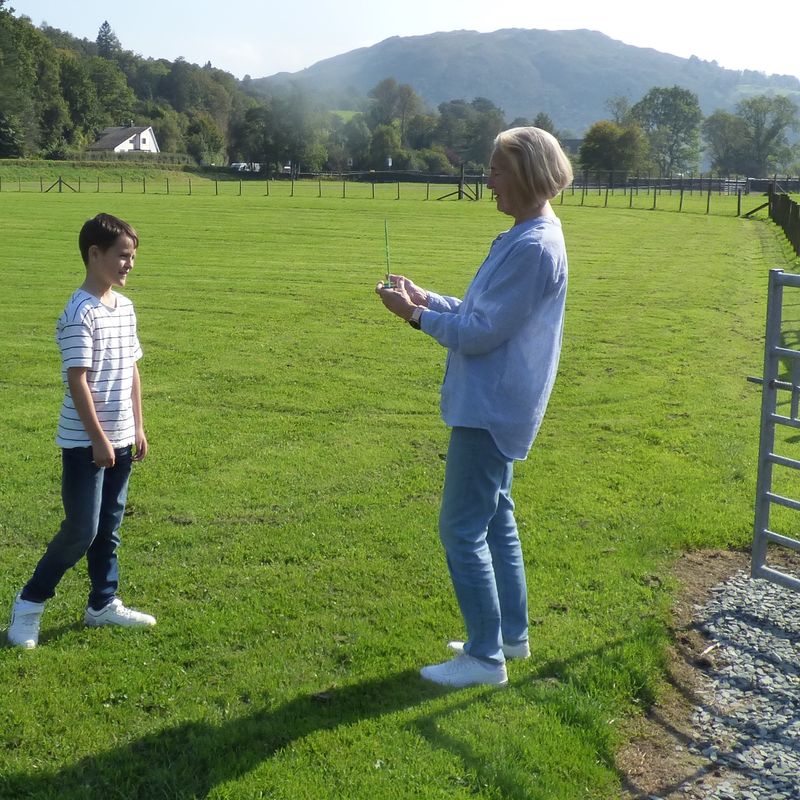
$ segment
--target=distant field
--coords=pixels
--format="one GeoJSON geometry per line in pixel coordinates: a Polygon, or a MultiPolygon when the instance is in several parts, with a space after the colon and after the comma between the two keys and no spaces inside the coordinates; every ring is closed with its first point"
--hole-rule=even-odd
{"type": "Polygon", "coordinates": [[[108,193],[0,192],[0,402],[3,410],[0,452],[0,597],[9,604],[60,521],[58,454],[53,439],[61,392],[53,322],[82,276],[76,233],[85,219],[103,209],[129,219],[142,235],[139,256],[126,293],[136,302],[145,356],[141,364],[151,455],[134,471],[121,555],[124,600],[159,617],[156,629],[146,633],[83,629],[85,569],[70,572],[44,616],[42,645],[32,653],[0,648],[0,798],[286,798],[612,800],[620,795],[614,754],[626,735],[627,719],[644,711],[661,691],[674,558],[685,549],[747,546],[751,532],[760,399],[745,377],[760,373],[767,269],[797,264],[771,225],[726,214],[646,213],[646,209],[580,207],[568,194],[557,208],[567,233],[571,274],[562,366],[544,426],[529,460],[517,466],[515,492],[528,568],[533,658],[510,666],[509,689],[444,692],[419,681],[418,667],[447,657],[446,640],[463,635],[435,528],[447,433],[437,414],[444,351],[385,312],[371,289],[384,271],[384,219],[390,224],[392,268],[445,293],[461,294],[504,221],[490,203],[424,202],[420,196],[353,197],[249,193],[245,195],[108,193]]]}

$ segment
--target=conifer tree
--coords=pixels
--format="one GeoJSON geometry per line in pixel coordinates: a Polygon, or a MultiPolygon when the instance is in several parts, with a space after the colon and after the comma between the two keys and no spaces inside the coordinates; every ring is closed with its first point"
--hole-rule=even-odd
{"type": "Polygon", "coordinates": [[[107,19],[100,27],[96,41],[99,56],[110,59],[122,49],[121,44],[111,27],[107,19]]]}

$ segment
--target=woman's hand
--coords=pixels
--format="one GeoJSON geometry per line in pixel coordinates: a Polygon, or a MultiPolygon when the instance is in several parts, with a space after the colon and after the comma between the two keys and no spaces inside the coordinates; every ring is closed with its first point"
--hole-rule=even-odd
{"type": "Polygon", "coordinates": [[[382,281],[377,284],[375,290],[386,307],[390,311],[406,321],[410,319],[413,311],[417,304],[413,302],[400,279],[401,276],[391,276],[390,278],[395,287],[387,288],[382,281]]]}
{"type": "Polygon", "coordinates": [[[392,283],[402,288],[409,297],[412,303],[419,306],[428,307],[428,295],[427,291],[418,286],[412,281],[406,277],[401,275],[389,275],[390,279],[392,283]]]}

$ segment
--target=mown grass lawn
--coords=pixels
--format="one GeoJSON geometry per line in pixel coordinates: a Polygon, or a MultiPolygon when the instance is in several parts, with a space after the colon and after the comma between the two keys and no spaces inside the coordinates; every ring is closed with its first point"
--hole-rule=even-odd
{"type": "Polygon", "coordinates": [[[767,270],[796,263],[769,223],[719,215],[655,213],[635,209],[558,206],[569,242],[571,277],[562,367],[544,426],[529,460],[517,466],[515,493],[528,567],[533,657],[510,666],[510,687],[447,692],[420,682],[418,667],[447,657],[445,642],[463,634],[435,529],[447,433],[437,414],[444,351],[389,315],[371,290],[384,271],[383,219],[389,219],[393,268],[432,288],[459,295],[505,221],[491,204],[322,197],[0,193],[0,197],[0,425],[0,595],[9,605],[60,522],[59,461],[53,439],[61,392],[53,322],[84,273],[75,242],[82,221],[102,209],[127,218],[142,235],[137,264],[126,292],[136,303],[145,356],[141,364],[151,455],[134,470],[121,554],[123,600],[159,617],[153,631],[86,630],[80,623],[86,596],[84,567],[69,572],[43,618],[41,647],[31,652],[0,648],[0,798],[454,798],[568,800],[617,797],[621,780],[613,761],[630,716],[647,707],[660,691],[671,591],[670,566],[679,551],[704,547],[747,547],[751,529],[759,412],[759,393],[744,377],[760,373],[767,270]]]}

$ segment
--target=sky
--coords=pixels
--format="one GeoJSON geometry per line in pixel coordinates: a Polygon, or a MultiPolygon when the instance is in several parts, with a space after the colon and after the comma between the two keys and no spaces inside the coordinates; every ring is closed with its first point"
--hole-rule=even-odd
{"type": "Polygon", "coordinates": [[[489,32],[505,28],[568,30],[584,28],[599,31],[626,44],[654,49],[682,57],[696,56],[729,69],[746,69],[800,77],[800,56],[796,25],[782,24],[778,15],[757,4],[742,5],[714,0],[673,0],[669,3],[648,3],[641,0],[573,0],[566,2],[535,3],[530,0],[508,2],[483,0],[404,0],[397,4],[371,0],[216,0],[161,0],[151,3],[109,3],[105,0],[7,0],[6,5],[40,25],[44,22],[81,38],[95,40],[100,26],[106,19],[124,48],[145,57],[175,59],[182,56],[189,62],[214,65],[242,79],[246,73],[255,79],[283,71],[296,72],[324,59],[376,43],[392,36],[411,36],[462,29],[489,32]]]}

